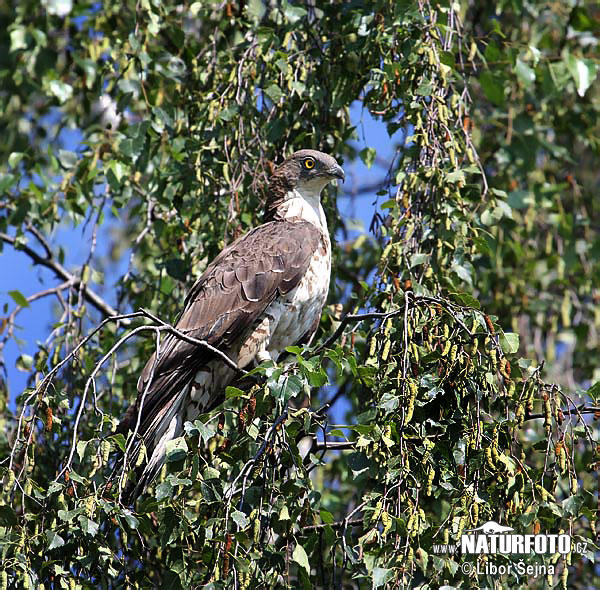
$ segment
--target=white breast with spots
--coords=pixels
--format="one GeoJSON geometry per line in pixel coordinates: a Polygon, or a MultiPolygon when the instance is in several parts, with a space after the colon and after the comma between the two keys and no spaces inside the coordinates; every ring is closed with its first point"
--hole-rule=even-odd
{"type": "Polygon", "coordinates": [[[320,193],[323,187],[322,183],[317,186],[304,186],[301,193],[295,189],[289,193],[280,208],[281,215],[285,218],[300,218],[310,222],[321,230],[322,238],[311,260],[307,271],[297,287],[285,296],[278,298],[267,308],[266,313],[270,319],[270,335],[266,348],[272,359],[276,360],[278,356],[285,348],[298,342],[309,332],[319,318],[328,293],[331,269],[331,246],[326,219],[320,200],[320,193]]]}
{"type": "Polygon", "coordinates": [[[286,295],[278,298],[267,308],[266,312],[272,319],[271,335],[267,348],[270,354],[271,358],[275,359],[285,348],[301,340],[311,329],[318,320],[320,316],[328,294],[331,269],[331,246],[328,234],[324,233],[321,243],[313,255],[306,273],[296,288],[286,295]]]}

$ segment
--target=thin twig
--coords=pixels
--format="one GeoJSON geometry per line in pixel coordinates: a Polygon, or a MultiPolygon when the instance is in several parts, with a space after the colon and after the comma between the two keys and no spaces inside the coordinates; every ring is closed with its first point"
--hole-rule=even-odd
{"type": "Polygon", "coordinates": [[[13,246],[15,249],[24,253],[32,260],[34,264],[38,264],[52,270],[58,278],[64,281],[70,282],[74,288],[79,288],[83,284],[82,293],[83,297],[92,305],[106,316],[117,316],[119,312],[82,282],[80,278],[70,272],[63,266],[52,256],[43,257],[30,247],[24,244],[19,244],[15,238],[0,231],[0,240],[13,246]]]}
{"type": "Polygon", "coordinates": [[[360,525],[363,523],[363,519],[354,519],[346,521],[344,520],[331,523],[326,523],[315,525],[311,525],[302,527],[302,532],[309,531],[313,531],[320,530],[326,527],[330,527],[334,529],[343,528],[343,527],[360,525]]]}
{"type": "Polygon", "coordinates": [[[222,351],[209,344],[207,341],[194,338],[182,332],[181,332],[171,325],[165,322],[150,312],[142,308],[140,310],[145,316],[159,324],[166,331],[189,343],[197,345],[208,350],[217,356],[231,368],[236,371],[244,375],[248,375],[248,372],[238,367],[237,363],[230,358],[222,351]]]}
{"type": "Polygon", "coordinates": [[[355,441],[329,441],[326,439],[323,441],[317,441],[315,445],[315,450],[344,450],[353,449],[357,446],[355,441]]]}
{"type": "MultiPolygon", "coordinates": [[[[570,409],[561,409],[562,415],[570,415],[591,414],[600,413],[600,406],[581,406],[570,409]]],[[[526,413],[523,420],[531,420],[545,418],[545,413],[540,413],[530,414],[526,413]]]]}

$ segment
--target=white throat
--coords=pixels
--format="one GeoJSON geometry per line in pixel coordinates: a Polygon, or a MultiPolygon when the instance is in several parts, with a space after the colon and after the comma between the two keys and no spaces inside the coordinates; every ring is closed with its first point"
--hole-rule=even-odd
{"type": "Polygon", "coordinates": [[[323,186],[312,188],[310,185],[306,184],[289,191],[286,195],[284,202],[279,206],[284,218],[288,219],[294,217],[299,217],[313,224],[318,227],[328,236],[327,223],[323,208],[320,201],[320,194],[323,186]]]}

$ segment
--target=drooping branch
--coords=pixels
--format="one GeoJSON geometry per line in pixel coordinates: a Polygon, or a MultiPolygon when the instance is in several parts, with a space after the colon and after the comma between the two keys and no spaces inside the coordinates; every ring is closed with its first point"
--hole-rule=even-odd
{"type": "MultiPolygon", "coordinates": [[[[563,415],[595,414],[600,413],[600,406],[581,406],[576,408],[566,409],[562,409],[560,410],[563,415]]],[[[546,417],[546,413],[526,413],[523,420],[532,420],[541,419],[546,417]]]]}
{"type": "MultiPolygon", "coordinates": [[[[246,371],[238,367],[236,363],[223,352],[214,347],[204,340],[200,340],[189,336],[142,308],[139,312],[129,315],[128,320],[137,317],[145,317],[152,320],[156,324],[138,326],[120,338],[96,364],[87,381],[77,409],[73,432],[73,436],[69,455],[62,469],[56,477],[57,481],[70,466],[75,453],[78,427],[85,408],[87,398],[90,387],[94,385],[96,376],[105,362],[114,355],[125,342],[138,333],[144,331],[153,331],[157,338],[156,353],[158,358],[160,342],[158,338],[161,332],[167,332],[185,341],[206,349],[221,359],[229,366],[236,371],[246,375],[246,371]]],[[[111,319],[115,321],[122,321],[125,316],[117,316],[113,318],[109,318],[103,322],[101,326],[111,319]]],[[[99,330],[95,329],[86,341],[99,330]]]]}
{"type": "Polygon", "coordinates": [[[207,341],[194,338],[178,330],[171,325],[165,322],[145,309],[141,309],[140,312],[146,317],[159,324],[163,330],[173,334],[179,338],[187,342],[206,349],[217,356],[232,369],[245,375],[248,372],[241,368],[229,357],[225,353],[211,345],[207,341]]]}
{"type": "Polygon", "coordinates": [[[353,323],[357,323],[369,319],[386,319],[402,313],[404,310],[395,310],[391,312],[377,312],[358,314],[348,314],[342,318],[339,325],[332,335],[317,349],[316,354],[329,347],[339,338],[348,324],[353,323]]]}
{"type": "MultiPolygon", "coordinates": [[[[44,240],[42,243],[48,256],[42,256],[26,244],[18,244],[16,238],[2,232],[0,232],[0,240],[11,245],[17,250],[26,254],[35,264],[43,266],[53,271],[56,276],[63,281],[67,282],[75,288],[80,289],[83,297],[87,301],[106,317],[118,315],[118,311],[95,292],[79,277],[70,272],[51,255],[51,253],[44,240]]],[[[32,231],[36,237],[41,236],[41,234],[32,231]]]]}
{"type": "MultiPolygon", "coordinates": [[[[172,334],[185,341],[206,349],[219,358],[234,370],[246,374],[245,370],[239,368],[235,362],[224,353],[203,340],[199,340],[179,331],[174,327],[144,309],[134,313],[110,316],[106,318],[85,336],[64,359],[55,366],[49,372],[40,382],[25,401],[18,422],[15,440],[20,440],[23,429],[23,423],[26,409],[31,400],[38,396],[42,396],[50,385],[58,372],[70,362],[77,358],[79,351],[97,334],[110,323],[129,325],[132,320],[143,318],[150,319],[154,324],[138,326],[130,330],[117,340],[108,351],[96,364],[88,378],[77,409],[69,455],[56,479],[60,478],[70,467],[76,448],[78,427],[84,412],[90,388],[95,391],[95,380],[102,366],[109,359],[132,337],[143,331],[153,331],[158,340],[159,335],[166,332],[172,334]]],[[[16,444],[11,453],[9,467],[12,468],[15,458],[16,444]]]]}
{"type": "MultiPolygon", "coordinates": [[[[487,332],[472,332],[458,315],[456,310],[467,309],[484,315],[480,310],[466,306],[458,306],[447,300],[437,297],[431,296],[415,295],[410,291],[406,291],[405,296],[409,304],[413,305],[426,304],[439,305],[457,322],[470,338],[482,335],[487,336],[487,332]]],[[[334,333],[314,352],[317,354],[331,346],[342,334],[347,325],[360,323],[365,320],[385,320],[406,313],[406,306],[385,312],[370,312],[359,314],[348,314],[343,317],[334,333]]]]}
{"type": "Polygon", "coordinates": [[[325,523],[313,525],[306,526],[302,528],[302,532],[306,532],[320,530],[324,529],[326,527],[330,527],[336,529],[343,528],[349,526],[357,526],[363,524],[363,518],[359,519],[352,519],[348,521],[339,521],[331,523],[325,523]]]}

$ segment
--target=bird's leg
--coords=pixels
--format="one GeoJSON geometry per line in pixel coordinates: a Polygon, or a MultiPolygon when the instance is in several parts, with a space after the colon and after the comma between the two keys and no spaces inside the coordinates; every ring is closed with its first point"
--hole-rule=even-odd
{"type": "MultiPolygon", "coordinates": [[[[272,364],[276,364],[272,356],[266,347],[266,340],[261,343],[261,344],[254,358],[254,362],[256,366],[266,362],[270,362],[272,364]]],[[[265,374],[267,378],[271,377],[271,376],[275,370],[275,366],[265,368],[265,374]]]]}
{"type": "Polygon", "coordinates": [[[268,351],[264,345],[263,345],[258,351],[255,357],[255,364],[258,365],[268,361],[273,361],[274,363],[273,359],[268,351]]]}

